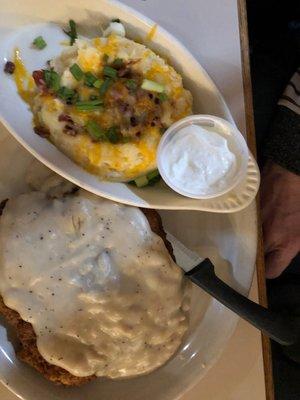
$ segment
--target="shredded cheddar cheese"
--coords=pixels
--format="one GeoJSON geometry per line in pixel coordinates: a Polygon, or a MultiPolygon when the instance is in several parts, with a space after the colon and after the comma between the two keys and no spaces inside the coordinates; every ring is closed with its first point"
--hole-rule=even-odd
{"type": "Polygon", "coordinates": [[[156,24],[152,26],[146,37],[147,42],[148,41],[151,41],[154,37],[157,31],[158,25],[156,24]]]}
{"type": "Polygon", "coordinates": [[[19,49],[16,48],[14,52],[14,63],[15,65],[14,78],[18,92],[21,98],[26,102],[31,105],[33,96],[34,88],[35,88],[34,81],[32,77],[27,70],[21,58],[19,49]]]}

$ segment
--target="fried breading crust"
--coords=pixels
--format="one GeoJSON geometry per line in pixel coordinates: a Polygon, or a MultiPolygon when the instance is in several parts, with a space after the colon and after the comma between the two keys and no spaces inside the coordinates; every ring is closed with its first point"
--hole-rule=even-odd
{"type": "MultiPolygon", "coordinates": [[[[3,315],[8,324],[14,328],[20,343],[20,348],[17,352],[18,358],[31,366],[41,373],[47,379],[57,384],[68,386],[78,386],[88,382],[96,378],[95,374],[87,377],[77,377],[62,368],[49,363],[42,357],[38,350],[36,342],[36,336],[32,326],[30,323],[24,321],[17,312],[9,308],[5,305],[1,296],[0,297],[0,314],[3,315]]],[[[174,260],[173,252],[171,244],[167,241],[160,216],[155,210],[145,209],[140,209],[145,215],[153,232],[160,236],[164,240],[165,245],[174,260]]],[[[0,204],[0,215],[1,215],[6,202],[6,201],[0,204]]]]}

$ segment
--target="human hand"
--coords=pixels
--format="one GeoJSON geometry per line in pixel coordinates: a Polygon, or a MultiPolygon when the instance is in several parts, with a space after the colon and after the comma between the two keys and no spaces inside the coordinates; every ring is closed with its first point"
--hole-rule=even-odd
{"type": "Polygon", "coordinates": [[[266,278],[276,278],[283,272],[300,250],[300,176],[290,172],[269,160],[262,173],[261,194],[261,203],[266,265],[266,278]]]}

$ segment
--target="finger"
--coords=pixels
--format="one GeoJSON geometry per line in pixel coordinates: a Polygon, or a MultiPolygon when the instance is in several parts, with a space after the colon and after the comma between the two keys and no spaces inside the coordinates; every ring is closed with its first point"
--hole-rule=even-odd
{"type": "Polygon", "coordinates": [[[281,275],[281,274],[288,266],[293,259],[297,254],[297,250],[294,246],[292,247],[286,246],[266,254],[265,260],[266,272],[266,279],[272,279],[276,278],[281,275]]]}

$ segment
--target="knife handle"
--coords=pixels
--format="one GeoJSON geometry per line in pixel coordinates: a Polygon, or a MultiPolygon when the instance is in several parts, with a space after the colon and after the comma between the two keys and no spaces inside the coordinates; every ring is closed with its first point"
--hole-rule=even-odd
{"type": "Polygon", "coordinates": [[[297,342],[297,335],[291,321],[287,321],[283,316],[268,309],[250,300],[233,289],[217,277],[215,273],[214,266],[209,259],[205,259],[204,261],[185,274],[192,282],[200,287],[224,305],[264,333],[275,341],[286,346],[294,344],[297,342]]]}

